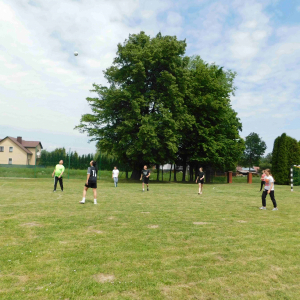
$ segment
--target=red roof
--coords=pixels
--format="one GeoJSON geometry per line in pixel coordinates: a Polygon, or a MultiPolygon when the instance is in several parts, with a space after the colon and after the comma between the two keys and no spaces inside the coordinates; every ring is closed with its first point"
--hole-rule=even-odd
{"type": "Polygon", "coordinates": [[[34,148],[38,146],[40,143],[41,148],[43,149],[41,142],[37,141],[28,141],[22,140],[22,144],[17,141],[17,138],[15,138],[7,136],[7,137],[3,138],[5,139],[0,140],[0,142],[7,138],[8,138],[12,141],[28,154],[32,154],[33,153],[26,148],[34,148]]]}

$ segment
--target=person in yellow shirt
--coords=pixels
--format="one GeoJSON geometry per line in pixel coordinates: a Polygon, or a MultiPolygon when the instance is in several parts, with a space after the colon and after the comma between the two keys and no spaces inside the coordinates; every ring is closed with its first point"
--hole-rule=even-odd
{"type": "Polygon", "coordinates": [[[61,186],[61,191],[63,191],[63,174],[65,170],[65,167],[63,165],[63,160],[61,160],[60,159],[59,164],[56,165],[54,170],[52,174],[52,177],[54,177],[54,188],[53,192],[56,192],[57,183],[59,180],[60,188],[61,186]]]}

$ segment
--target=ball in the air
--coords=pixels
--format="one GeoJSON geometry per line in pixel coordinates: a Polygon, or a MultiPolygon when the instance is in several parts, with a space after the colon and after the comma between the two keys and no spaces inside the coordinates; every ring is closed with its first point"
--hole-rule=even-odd
{"type": "Polygon", "coordinates": [[[78,56],[78,52],[76,50],[74,53],[74,56],[78,56]]]}

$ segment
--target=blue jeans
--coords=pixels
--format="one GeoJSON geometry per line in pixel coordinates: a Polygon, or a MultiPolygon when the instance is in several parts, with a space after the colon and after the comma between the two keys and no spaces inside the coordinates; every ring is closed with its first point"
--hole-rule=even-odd
{"type": "Polygon", "coordinates": [[[118,179],[118,177],[114,177],[114,181],[115,187],[117,187],[118,179]]]}

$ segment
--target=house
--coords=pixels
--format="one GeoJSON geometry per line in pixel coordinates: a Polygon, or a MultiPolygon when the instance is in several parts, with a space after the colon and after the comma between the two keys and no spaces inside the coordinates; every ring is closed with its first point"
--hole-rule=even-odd
{"type": "MultiPolygon", "coordinates": [[[[237,165],[236,170],[238,174],[247,175],[249,172],[249,168],[245,168],[240,166],[238,166],[237,165]]],[[[259,167],[254,167],[250,168],[250,173],[254,174],[258,174],[257,173],[259,169],[259,167]]]]}
{"type": "Polygon", "coordinates": [[[41,149],[43,149],[42,145],[40,141],[25,141],[20,137],[15,138],[7,136],[0,141],[0,164],[26,165],[35,165],[36,159],[40,158],[41,149]]]}

